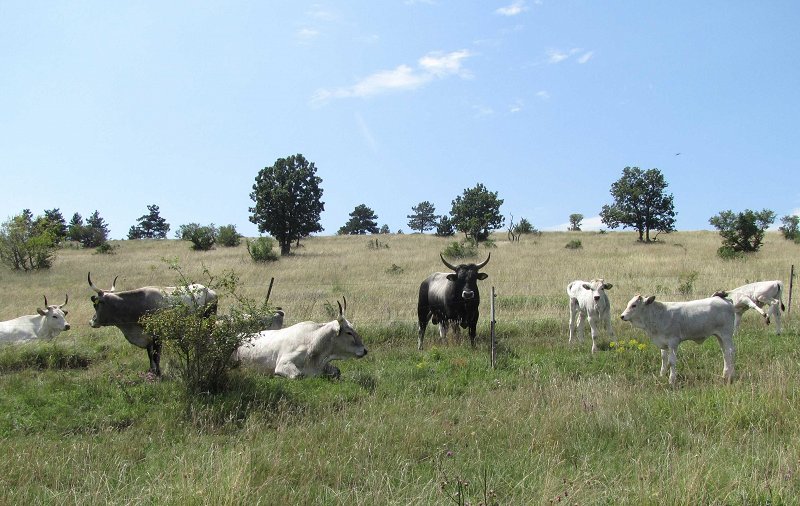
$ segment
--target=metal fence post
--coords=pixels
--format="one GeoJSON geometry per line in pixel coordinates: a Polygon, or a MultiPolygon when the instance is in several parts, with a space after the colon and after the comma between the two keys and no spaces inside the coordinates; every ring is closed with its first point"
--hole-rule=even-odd
{"type": "Polygon", "coordinates": [[[496,348],[495,327],[496,323],[495,316],[495,300],[496,296],[495,292],[495,288],[493,285],[491,292],[491,315],[490,328],[491,342],[490,359],[491,367],[494,369],[496,366],[496,348]]]}

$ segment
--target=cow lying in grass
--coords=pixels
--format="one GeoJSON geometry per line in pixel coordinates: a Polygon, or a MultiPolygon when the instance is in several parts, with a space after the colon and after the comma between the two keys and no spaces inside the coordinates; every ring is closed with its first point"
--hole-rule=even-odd
{"type": "Polygon", "coordinates": [[[69,313],[62,308],[68,303],[68,294],[63,305],[49,305],[46,296],[44,296],[44,305],[45,309],[37,308],[37,314],[21,316],[8,321],[0,322],[0,343],[16,343],[39,339],[54,339],[60,332],[69,330],[70,326],[64,317],[69,313]]]}
{"type": "Polygon", "coordinates": [[[606,291],[612,288],[612,284],[606,282],[602,279],[595,279],[589,282],[578,280],[568,283],[567,292],[570,300],[569,305],[570,312],[569,337],[569,343],[573,342],[575,332],[577,327],[579,341],[584,341],[584,328],[587,317],[590,325],[592,340],[592,354],[598,350],[596,342],[601,324],[605,326],[609,336],[614,337],[614,332],[611,322],[610,303],[606,291]]]}
{"type": "Polygon", "coordinates": [[[621,316],[622,320],[627,321],[646,332],[654,344],[661,349],[662,363],[660,375],[665,375],[669,364],[670,371],[669,382],[674,385],[677,375],[677,348],[682,341],[689,340],[701,343],[710,335],[716,336],[722,350],[724,363],[723,376],[729,383],[734,375],[735,346],[732,338],[734,330],[734,308],[731,302],[718,296],[685,302],[656,302],[654,296],[644,298],[640,295],[635,295],[630,301],[621,316]]]}
{"type": "Polygon", "coordinates": [[[243,366],[252,368],[263,373],[291,378],[322,376],[338,378],[341,371],[329,362],[353,357],[362,358],[368,353],[359,335],[344,315],[346,299],[344,309],[339,302],[339,316],[329,323],[302,322],[279,330],[268,330],[260,332],[249,342],[239,347],[236,356],[243,366]]]}

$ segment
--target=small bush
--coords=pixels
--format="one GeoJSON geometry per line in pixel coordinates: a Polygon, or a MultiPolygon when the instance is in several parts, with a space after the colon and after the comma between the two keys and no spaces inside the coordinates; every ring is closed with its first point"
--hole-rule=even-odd
{"type": "Polygon", "coordinates": [[[217,237],[217,241],[224,246],[229,247],[236,247],[240,245],[242,236],[237,231],[235,225],[231,224],[230,225],[220,226],[218,232],[217,237]]]}
{"type": "Polygon", "coordinates": [[[189,241],[196,230],[202,226],[197,223],[190,223],[179,226],[175,234],[176,238],[183,240],[189,241]]]}
{"type": "Polygon", "coordinates": [[[466,239],[460,242],[454,241],[447,246],[442,253],[444,256],[457,259],[474,257],[477,256],[477,246],[473,240],[466,239]]]}
{"type": "Polygon", "coordinates": [[[389,249],[389,245],[386,243],[381,243],[376,237],[376,239],[368,241],[367,248],[371,250],[389,249]]]}
{"type": "Polygon", "coordinates": [[[57,247],[54,235],[48,231],[38,232],[34,226],[33,215],[26,209],[22,214],[13,217],[0,226],[0,261],[12,269],[26,271],[51,268],[57,247]]]}
{"type": "Polygon", "coordinates": [[[217,230],[213,224],[208,226],[202,226],[193,231],[190,237],[190,240],[193,244],[192,249],[199,251],[207,251],[213,248],[217,238],[217,230]]]}
{"type": "Polygon", "coordinates": [[[570,249],[574,250],[582,248],[582,244],[580,240],[570,240],[565,246],[566,249],[570,249]]]}
{"type": "MultiPolygon", "coordinates": [[[[227,315],[219,317],[213,315],[206,317],[207,308],[178,304],[147,315],[141,321],[146,331],[162,340],[166,356],[170,359],[170,366],[184,385],[188,398],[207,392],[215,393],[225,391],[228,386],[228,374],[235,364],[233,352],[261,328],[261,322],[271,317],[274,309],[268,306],[266,301],[260,305],[235,293],[240,279],[230,272],[211,286],[218,292],[220,298],[229,297],[235,300],[227,315]]],[[[178,286],[185,286],[188,282],[182,275],[178,286]]]]}
{"type": "Polygon", "coordinates": [[[114,246],[107,242],[104,242],[95,249],[96,254],[115,254],[115,250],[117,249],[117,246],[114,246]]]}
{"type": "Polygon", "coordinates": [[[388,274],[394,275],[398,275],[403,273],[404,272],[404,268],[393,263],[391,267],[387,268],[385,272],[388,274]]]}
{"type": "Polygon", "coordinates": [[[253,260],[256,262],[268,262],[277,261],[279,257],[276,253],[272,251],[274,246],[274,239],[267,237],[260,237],[251,242],[247,239],[246,243],[248,252],[253,260]]]}
{"type": "Polygon", "coordinates": [[[721,246],[717,251],[717,255],[724,260],[738,260],[746,258],[744,251],[738,251],[732,247],[728,246],[721,246]]]}
{"type": "Polygon", "coordinates": [[[679,277],[679,283],[677,289],[679,293],[686,296],[690,295],[693,291],[694,287],[694,283],[700,274],[696,271],[692,271],[688,273],[682,273],[679,277]]]}

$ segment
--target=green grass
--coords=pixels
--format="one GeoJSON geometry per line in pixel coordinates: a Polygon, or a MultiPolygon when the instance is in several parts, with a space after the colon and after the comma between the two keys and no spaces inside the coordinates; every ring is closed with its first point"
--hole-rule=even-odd
{"type": "MultiPolygon", "coordinates": [[[[573,279],[603,277],[615,286],[609,293],[617,313],[634,292],[664,287],[658,298],[681,297],[677,289],[686,272],[697,272],[689,296],[698,297],[751,280],[781,278],[797,246],[769,235],[765,253],[731,265],[713,257],[718,240],[705,233],[676,234],[681,246],[635,244],[633,234],[556,234],[513,246],[500,240],[486,269],[478,349],[471,349],[464,335],[461,342],[441,342],[435,327],[428,330],[424,352],[416,351],[415,298],[419,282],[438,267],[438,253],[447,243],[427,236],[390,236],[388,249],[367,251],[361,238],[316,238],[294,255],[267,266],[251,264],[242,248],[196,253],[180,242],[121,242],[114,262],[89,252],[62,251],[52,271],[25,276],[0,272],[7,296],[0,300],[2,318],[17,316],[23,300],[35,307],[42,295],[69,291],[72,329],[52,342],[0,348],[0,504],[460,504],[456,492],[473,505],[487,500],[507,504],[793,504],[800,495],[800,388],[800,356],[796,323],[788,316],[781,337],[749,311],[737,338],[737,379],[731,386],[723,384],[721,351],[713,337],[700,345],[685,343],[679,349],[677,386],[658,376],[660,357],[654,346],[617,352],[601,339],[605,351],[590,355],[590,339],[572,346],[567,343],[566,284],[573,279]],[[120,288],[175,280],[159,258],[173,256],[194,270],[202,263],[213,271],[236,267],[250,296],[263,294],[271,276],[277,278],[272,300],[286,309],[291,322],[325,318],[324,304],[346,294],[350,316],[370,349],[365,359],[339,362],[343,379],[283,380],[236,369],[229,393],[186,400],[167,363],[165,379],[154,381],[145,376],[146,353],[128,344],[116,329],[91,329],[85,324],[91,315],[86,270],[101,287],[121,273],[120,288]],[[487,352],[489,286],[497,286],[498,368],[491,370],[487,352]],[[563,243],[580,236],[584,248],[564,254],[563,243]],[[404,268],[401,276],[384,272],[392,264],[404,268]]],[[[640,332],[615,320],[616,340],[646,340],[640,332]]]]}

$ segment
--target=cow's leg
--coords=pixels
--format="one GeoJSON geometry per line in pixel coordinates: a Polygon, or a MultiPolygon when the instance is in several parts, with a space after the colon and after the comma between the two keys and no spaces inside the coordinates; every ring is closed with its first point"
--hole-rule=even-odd
{"type": "Polygon", "coordinates": [[[661,349],[661,360],[662,362],[660,371],[659,375],[663,377],[666,373],[668,368],[668,363],[669,351],[666,349],[661,349]]]}
{"type": "Polygon", "coordinates": [[[420,352],[423,348],[423,344],[425,332],[427,327],[430,316],[431,315],[427,314],[423,317],[420,313],[419,319],[418,336],[418,349],[420,352]]]}
{"type": "Polygon", "coordinates": [[[676,348],[670,347],[668,351],[668,358],[670,365],[670,370],[669,381],[670,385],[674,385],[677,378],[677,357],[676,348]]]}
{"type": "Polygon", "coordinates": [[[588,319],[591,333],[592,343],[592,347],[591,352],[595,354],[598,350],[597,345],[597,340],[599,332],[598,325],[598,315],[593,315],[589,312],[588,319]]]}
{"type": "Polygon", "coordinates": [[[780,307],[781,303],[778,299],[772,301],[769,311],[771,311],[774,316],[776,329],[776,335],[781,335],[781,311],[780,307]]]}
{"type": "Polygon", "coordinates": [[[580,310],[582,311],[578,311],[578,340],[583,343],[583,329],[586,325],[586,311],[580,310]]]}
{"type": "Polygon", "coordinates": [[[605,320],[606,330],[610,338],[611,337],[615,337],[615,334],[612,325],[611,315],[611,311],[608,307],[604,314],[605,320]]]}
{"type": "Polygon", "coordinates": [[[161,342],[157,340],[155,340],[146,346],[146,352],[147,350],[150,366],[150,372],[157,376],[161,376],[160,365],[161,342]]]}
{"type": "Polygon", "coordinates": [[[738,310],[735,310],[734,317],[734,334],[738,331],[741,321],[742,316],[742,312],[738,310]]]}
{"type": "Polygon", "coordinates": [[[570,312],[569,329],[569,343],[573,343],[576,326],[576,320],[578,316],[579,309],[578,305],[578,301],[575,299],[571,299],[569,308],[570,312]]]}
{"type": "Polygon", "coordinates": [[[735,373],[735,345],[731,336],[725,338],[718,336],[717,337],[719,344],[723,353],[724,368],[723,369],[723,377],[727,383],[731,383],[735,373]]]}
{"type": "Polygon", "coordinates": [[[476,326],[477,324],[478,323],[474,322],[470,324],[469,328],[469,332],[470,342],[472,347],[475,348],[476,344],[475,342],[476,340],[476,326]]]}
{"type": "Polygon", "coordinates": [[[275,375],[292,379],[298,378],[303,376],[303,372],[299,369],[295,363],[290,360],[283,360],[276,365],[275,371],[275,375]]]}
{"type": "Polygon", "coordinates": [[[326,363],[323,369],[323,375],[329,378],[335,379],[339,379],[341,374],[339,368],[331,363],[326,363]]]}

